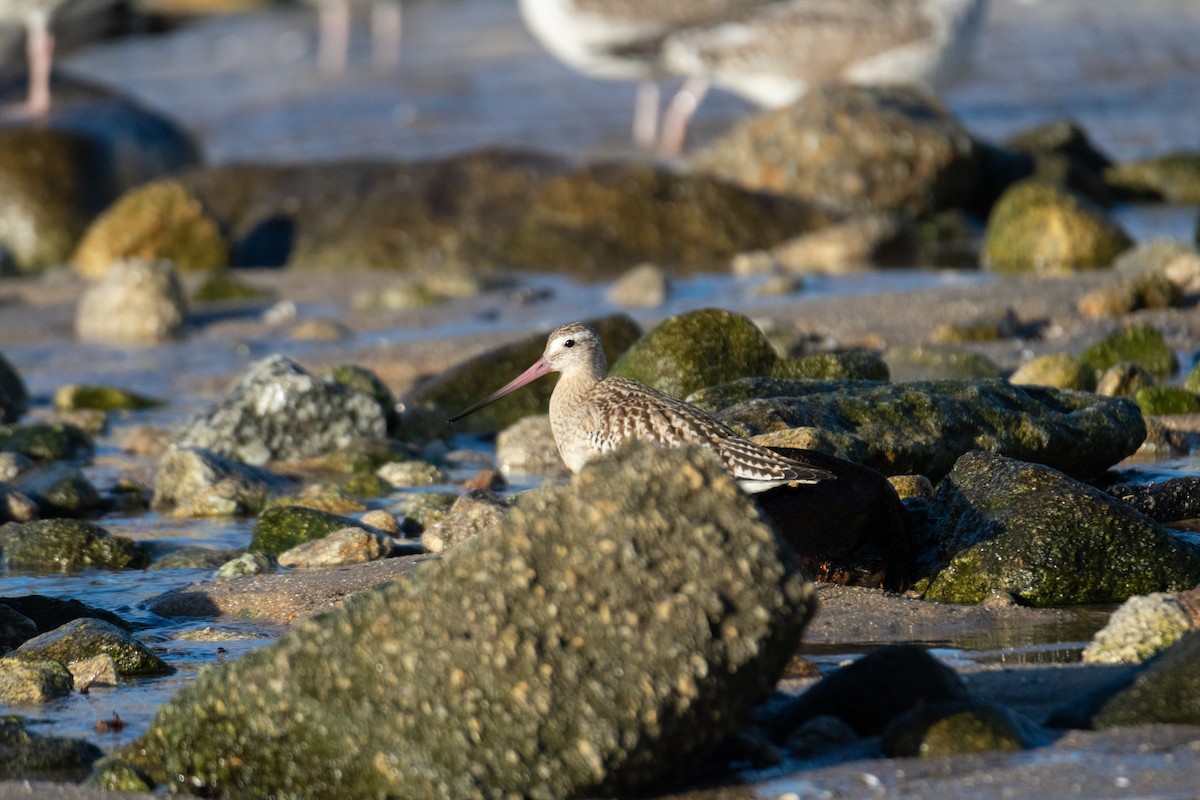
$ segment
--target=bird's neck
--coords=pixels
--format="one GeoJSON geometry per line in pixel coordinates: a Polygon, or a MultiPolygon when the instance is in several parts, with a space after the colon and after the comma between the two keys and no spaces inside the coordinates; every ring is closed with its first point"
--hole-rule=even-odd
{"type": "Polygon", "coordinates": [[[573,410],[579,408],[585,395],[605,377],[606,372],[604,364],[594,364],[589,368],[573,369],[562,373],[551,397],[550,406],[550,414],[552,422],[570,417],[573,410]]]}

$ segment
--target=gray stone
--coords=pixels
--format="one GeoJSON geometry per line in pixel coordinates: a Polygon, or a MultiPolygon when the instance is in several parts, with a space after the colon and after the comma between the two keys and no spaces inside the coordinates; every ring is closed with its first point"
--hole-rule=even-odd
{"type": "Polygon", "coordinates": [[[154,509],[178,517],[198,517],[232,515],[250,515],[259,512],[269,499],[286,491],[290,484],[288,480],[263,469],[249,466],[201,448],[171,446],[159,461],[152,504],[154,509]]]}
{"type": "Polygon", "coordinates": [[[391,537],[357,527],[347,527],[335,531],[320,539],[300,544],[280,554],[277,559],[280,566],[292,568],[318,568],[362,563],[386,557],[391,554],[393,542],[391,537]]]}
{"type": "Polygon", "coordinates": [[[661,306],[666,300],[671,288],[670,280],[663,269],[653,264],[647,263],[636,266],[616,279],[605,296],[610,304],[626,308],[653,308],[661,306]]]}
{"type": "Polygon", "coordinates": [[[75,323],[76,333],[82,341],[118,344],[146,345],[164,342],[181,335],[188,313],[187,302],[182,283],[169,261],[148,262],[137,258],[113,263],[107,273],[84,293],[79,302],[75,323]]]}
{"type": "Polygon", "coordinates": [[[511,481],[517,476],[535,476],[565,474],[566,470],[559,454],[550,424],[548,415],[533,415],[518,421],[502,430],[496,437],[496,459],[498,467],[505,478],[511,481]]]}
{"type": "Polygon", "coordinates": [[[502,498],[494,492],[486,489],[477,489],[457,499],[443,519],[426,528],[420,538],[427,552],[438,553],[446,551],[479,534],[496,527],[504,517],[506,507],[502,498]]]}
{"type": "Polygon", "coordinates": [[[298,624],[280,642],[201,675],[161,709],[146,735],[130,751],[151,776],[174,786],[222,794],[250,785],[263,794],[294,791],[361,797],[569,797],[632,793],[697,760],[746,722],[754,706],[772,690],[813,608],[811,589],[780,549],[774,534],[710,453],[696,448],[661,450],[642,445],[594,462],[568,486],[556,487],[510,513],[496,535],[476,538],[402,579],[357,597],[345,608],[298,624]]]}

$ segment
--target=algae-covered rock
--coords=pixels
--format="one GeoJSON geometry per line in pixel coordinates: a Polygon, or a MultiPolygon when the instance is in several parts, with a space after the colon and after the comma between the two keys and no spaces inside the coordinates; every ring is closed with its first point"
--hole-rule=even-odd
{"type": "Polygon", "coordinates": [[[6,657],[0,659],[0,703],[11,705],[30,705],[44,703],[69,695],[73,688],[73,677],[63,664],[50,659],[27,661],[6,657]]]}
{"type": "Polygon", "coordinates": [[[147,261],[168,260],[180,271],[198,271],[224,268],[229,265],[228,247],[216,221],[206,211],[201,201],[192,191],[176,180],[166,180],[139,187],[124,195],[92,222],[75,251],[71,262],[84,277],[95,279],[104,275],[114,261],[134,258],[147,261]]]}
{"type": "Polygon", "coordinates": [[[121,629],[105,621],[92,618],[81,618],[29,640],[14,652],[14,657],[28,661],[51,660],[66,664],[103,654],[112,657],[119,675],[127,677],[165,675],[174,673],[175,669],[154,654],[143,644],[121,629]]]}
{"type": "Polygon", "coordinates": [[[28,394],[24,383],[19,374],[4,356],[0,352],[0,424],[14,423],[26,412],[28,404],[28,394]]]}
{"type": "Polygon", "coordinates": [[[889,368],[883,357],[877,353],[864,350],[853,350],[841,352],[816,353],[778,360],[770,370],[770,376],[777,378],[799,378],[820,380],[853,379],[887,381],[890,376],[889,368]]]}
{"type": "Polygon", "coordinates": [[[323,455],[344,447],[360,437],[382,439],[386,431],[386,417],[378,401],[373,395],[342,383],[317,378],[288,358],[276,354],[253,364],[233,388],[212,407],[191,418],[175,440],[180,447],[199,447],[255,466],[274,460],[299,459],[323,455]]]}
{"type": "Polygon", "coordinates": [[[1062,389],[1092,391],[1096,388],[1096,376],[1094,370],[1083,363],[1081,359],[1073,355],[1065,353],[1054,353],[1036,357],[1022,365],[1009,377],[1009,381],[1015,385],[1031,385],[1052,387],[1062,389]]]}
{"type": "Polygon", "coordinates": [[[388,431],[393,430],[398,422],[395,397],[389,388],[376,373],[364,367],[352,364],[340,364],[321,372],[320,377],[324,380],[344,385],[352,389],[371,395],[378,403],[386,421],[388,431]]]}
{"type": "Polygon", "coordinates": [[[240,463],[200,448],[182,448],[172,445],[159,461],[152,505],[156,510],[168,512],[178,517],[195,517],[254,514],[261,510],[270,498],[284,492],[290,485],[289,481],[266,470],[240,463]]]}
{"type": "Polygon", "coordinates": [[[101,758],[94,764],[86,782],[87,787],[107,792],[150,792],[154,788],[137,769],[126,761],[113,757],[101,758]]]}
{"type": "Polygon", "coordinates": [[[1139,663],[1162,651],[1196,628],[1187,607],[1176,593],[1157,592],[1131,597],[1112,613],[1104,628],[1097,632],[1082,654],[1084,663],[1112,664],[1117,663],[1139,663]]]}
{"type": "Polygon", "coordinates": [[[978,603],[994,592],[1009,593],[1021,603],[1038,606],[1119,602],[1137,594],[1192,587],[1200,580],[1200,550],[1172,536],[1166,529],[1115,498],[1052,469],[1011,459],[992,453],[974,452],[964,455],[936,490],[930,509],[942,563],[929,585],[925,599],[947,602],[978,603]]]}
{"type": "Polygon", "coordinates": [[[1094,476],[1136,451],[1146,435],[1143,417],[1132,401],[1039,387],[1016,387],[1003,380],[937,381],[891,384],[857,381],[828,382],[795,380],[746,379],[696,393],[687,400],[715,413],[721,419],[769,446],[813,447],[874,468],[887,475],[917,473],[935,480],[946,474],[961,454],[979,448],[1049,465],[1081,477],[1094,476]],[[804,438],[815,433],[818,444],[804,438]]]}
{"type": "Polygon", "coordinates": [[[72,572],[85,569],[109,569],[142,568],[149,562],[148,553],[143,545],[127,537],[112,535],[102,527],[88,522],[70,519],[48,519],[19,523],[9,523],[0,527],[0,556],[7,568],[44,572],[72,572]]]}
{"type": "Polygon", "coordinates": [[[1088,347],[1081,355],[1081,359],[1099,374],[1120,362],[1131,362],[1143,367],[1156,377],[1163,378],[1175,374],[1179,368],[1178,358],[1160,331],[1147,325],[1135,324],[1124,328],[1088,347]]]}
{"type": "Polygon", "coordinates": [[[699,389],[744,377],[770,374],[778,358],[762,331],[748,317],[721,309],[709,308],[684,313],[665,320],[632,344],[611,368],[610,375],[634,379],[681,399],[699,389]]]}
{"type": "Polygon", "coordinates": [[[1123,193],[1145,198],[1149,198],[1175,204],[1200,204],[1200,152],[1181,152],[1143,160],[1112,165],[1104,171],[1104,179],[1109,186],[1123,193]]]}
{"type": "Polygon", "coordinates": [[[979,158],[975,144],[961,124],[932,96],[912,87],[863,87],[837,83],[812,88],[801,100],[785,108],[751,117],[691,157],[693,167],[758,191],[809,199],[846,211],[901,211],[912,216],[947,207],[967,206],[976,183],[979,158]]]}
{"type": "Polygon", "coordinates": [[[204,673],[160,709],[147,734],[127,751],[136,766],[177,788],[218,794],[249,786],[264,794],[287,793],[302,785],[309,796],[436,798],[629,796],[674,771],[697,765],[712,747],[746,723],[754,706],[772,691],[813,608],[811,589],[789,565],[772,532],[711,454],[695,448],[661,450],[642,445],[593,462],[567,486],[553,488],[508,515],[496,535],[475,538],[402,579],[356,597],[343,609],[298,624],[279,642],[204,673]]]}
{"type": "Polygon", "coordinates": [[[103,753],[98,746],[82,740],[43,736],[27,731],[23,719],[14,715],[0,716],[0,750],[6,757],[0,760],[0,780],[27,781],[79,781],[87,776],[93,762],[102,757],[103,753]]]}
{"type": "Polygon", "coordinates": [[[54,394],[54,405],[60,411],[70,411],[78,409],[95,409],[103,411],[139,410],[164,406],[166,401],[116,387],[91,384],[67,384],[59,388],[54,394]]]}
{"type": "Polygon", "coordinates": [[[98,282],[88,288],[80,299],[75,318],[75,329],[79,338],[86,342],[139,345],[157,344],[181,335],[189,314],[183,286],[172,264],[167,261],[148,261],[134,258],[112,263],[98,282]]]}
{"type": "Polygon", "coordinates": [[[1038,730],[1036,724],[1006,707],[996,704],[959,700],[924,705],[898,719],[884,734],[880,749],[890,758],[933,758],[974,753],[1016,751],[1034,747],[1048,741],[1049,737],[1038,730]]]}
{"type": "Polygon", "coordinates": [[[1200,633],[1193,632],[1186,635],[1166,650],[1143,669],[1129,686],[1123,688],[1105,700],[1091,718],[1091,724],[1096,729],[1157,723],[1188,725],[1200,725],[1200,633]]]}
{"type": "Polygon", "coordinates": [[[994,362],[985,355],[953,345],[933,344],[934,345],[893,346],[883,354],[883,359],[893,380],[900,381],[996,378],[1000,376],[1000,370],[994,362]]]}
{"type": "Polygon", "coordinates": [[[90,458],[94,451],[94,444],[90,436],[78,426],[67,423],[33,423],[28,424],[0,425],[0,452],[14,452],[40,462],[90,458]]]}
{"type": "Polygon", "coordinates": [[[1041,275],[1058,275],[1110,266],[1116,257],[1134,243],[1128,234],[1090,202],[1059,187],[1038,181],[1022,181],[1007,189],[993,208],[988,220],[983,251],[983,264],[990,270],[1006,273],[1033,273],[1041,275]]]}
{"type": "Polygon", "coordinates": [[[296,506],[282,506],[268,509],[261,514],[255,524],[249,547],[251,551],[275,556],[302,543],[320,539],[338,530],[349,527],[362,527],[354,519],[322,511],[296,506]]]}
{"type": "MultiPolygon", "coordinates": [[[[542,356],[549,331],[542,331],[515,343],[494,349],[419,385],[401,401],[405,409],[397,435],[404,441],[425,440],[453,432],[496,433],[524,416],[547,413],[549,401],[555,383],[555,379],[543,379],[455,423],[453,427],[447,426],[445,420],[510,381],[542,356]]],[[[625,314],[589,321],[600,337],[610,364],[641,335],[641,329],[625,314]]]]}
{"type": "Polygon", "coordinates": [[[1200,413],[1200,397],[1195,393],[1184,388],[1176,387],[1145,387],[1138,390],[1133,397],[1144,415],[1175,415],[1200,413]]]}
{"type": "Polygon", "coordinates": [[[1191,392],[1200,393],[1200,364],[1198,364],[1190,370],[1183,383],[1183,388],[1191,392]]]}
{"type": "Polygon", "coordinates": [[[102,508],[104,503],[97,489],[78,467],[70,464],[50,464],[25,472],[12,482],[12,488],[16,489],[36,503],[40,514],[45,517],[78,517],[87,515],[102,508]]]}

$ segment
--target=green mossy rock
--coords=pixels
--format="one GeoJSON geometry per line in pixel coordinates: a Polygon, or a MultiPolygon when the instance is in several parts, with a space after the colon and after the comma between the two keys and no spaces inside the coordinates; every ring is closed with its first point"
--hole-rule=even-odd
{"type": "Polygon", "coordinates": [[[1114,165],[1105,170],[1104,177],[1109,186],[1124,194],[1150,198],[1174,204],[1200,204],[1200,153],[1177,153],[1145,160],[1114,165]]]}
{"type": "Polygon", "coordinates": [[[161,407],[165,405],[165,401],[115,387],[87,384],[67,384],[57,390],[54,397],[55,407],[60,411],[72,411],[78,409],[95,409],[107,412],[114,411],[137,410],[161,407]]]}
{"type": "Polygon", "coordinates": [[[1133,242],[1127,233],[1090,202],[1059,187],[1038,181],[1022,181],[1007,189],[993,208],[988,220],[982,258],[986,268],[1001,273],[1033,273],[1041,275],[1062,275],[1078,271],[1108,267],[1120,253],[1132,246],[1133,242]]]}
{"type": "Polygon", "coordinates": [[[93,763],[104,755],[98,746],[82,740],[41,736],[27,731],[24,721],[16,715],[0,715],[0,751],[6,755],[0,761],[0,780],[25,781],[61,781],[74,782],[84,779],[88,774],[93,763]]]}
{"type": "Polygon", "coordinates": [[[746,724],[757,704],[770,695],[814,608],[813,590],[776,539],[775,533],[710,452],[696,447],[664,450],[641,444],[593,462],[567,486],[554,487],[509,512],[496,530],[474,538],[406,576],[354,597],[344,608],[301,622],[274,644],[203,672],[159,710],[147,733],[122,753],[137,767],[177,791],[265,796],[434,798],[635,796],[676,771],[701,765],[711,749],[746,724]]]}
{"type": "Polygon", "coordinates": [[[799,378],[819,380],[853,379],[887,381],[890,376],[888,367],[881,355],[869,351],[861,350],[832,353],[817,353],[785,359],[779,359],[771,369],[770,376],[777,378],[799,378]]]}
{"type": "Polygon", "coordinates": [[[1183,388],[1175,387],[1144,387],[1135,393],[1135,400],[1143,414],[1156,416],[1193,414],[1200,413],[1200,396],[1193,392],[1183,388]]]}
{"type": "Polygon", "coordinates": [[[884,735],[881,748],[888,758],[932,758],[977,753],[1019,751],[1046,741],[1049,737],[1044,734],[1038,736],[1036,723],[1021,717],[1008,708],[992,703],[979,703],[967,700],[927,704],[897,720],[884,735]]]}
{"type": "Polygon", "coordinates": [[[1200,632],[1191,632],[1167,649],[1140,672],[1132,684],[1118,691],[1106,700],[1092,716],[1091,725],[1097,729],[1158,723],[1200,726],[1200,632]]]}
{"type": "Polygon", "coordinates": [[[53,660],[24,661],[17,658],[5,657],[0,659],[0,703],[11,705],[30,705],[44,703],[70,695],[74,686],[72,675],[63,664],[53,660]]]}
{"type": "Polygon", "coordinates": [[[1168,345],[1162,333],[1148,325],[1131,325],[1088,347],[1081,356],[1081,360],[1095,370],[1098,374],[1121,362],[1131,362],[1145,368],[1158,378],[1164,378],[1174,374],[1179,370],[1179,362],[1174,350],[1168,345]]]}
{"type": "Polygon", "coordinates": [[[351,518],[299,506],[272,507],[262,512],[256,522],[248,550],[275,556],[302,543],[320,539],[337,530],[347,527],[361,527],[360,523],[351,518]]]}
{"type": "Polygon", "coordinates": [[[28,392],[19,374],[4,356],[0,352],[0,424],[14,423],[24,414],[28,406],[28,392]]]}
{"type": "Polygon", "coordinates": [[[673,396],[682,398],[701,388],[732,381],[744,377],[770,374],[779,358],[762,331],[748,318],[740,314],[720,309],[709,308],[684,313],[665,320],[632,344],[611,368],[610,375],[634,379],[673,396]]]}
{"type": "Polygon", "coordinates": [[[1052,387],[1062,389],[1092,391],[1096,388],[1097,377],[1094,370],[1083,363],[1080,358],[1066,353],[1056,353],[1039,356],[1024,364],[1013,373],[1008,380],[1015,385],[1031,385],[1052,387]]]}
{"type": "MultiPolygon", "coordinates": [[[[557,379],[543,379],[449,426],[445,420],[510,381],[541,357],[546,346],[547,330],[512,344],[497,348],[449,370],[417,387],[401,401],[405,408],[396,436],[403,441],[424,441],[454,433],[495,434],[524,417],[548,412],[549,399],[557,379]]],[[[641,335],[641,328],[627,315],[615,315],[590,322],[601,338],[610,364],[641,335]]]]}
{"type": "Polygon", "coordinates": [[[99,655],[112,656],[118,675],[125,677],[141,677],[173,674],[175,670],[129,634],[112,624],[95,618],[79,618],[27,641],[14,651],[13,656],[26,661],[39,661],[50,660],[69,664],[99,655]]]}
{"type": "Polygon", "coordinates": [[[88,522],[70,519],[48,519],[19,523],[10,523],[0,526],[0,557],[7,568],[43,572],[72,572],[85,569],[107,569],[144,568],[149,562],[148,552],[143,545],[127,537],[112,535],[102,527],[88,522]]]}
{"type": "Polygon", "coordinates": [[[1041,606],[1121,602],[1134,595],[1191,587],[1200,581],[1200,551],[1114,497],[1052,469],[990,453],[974,452],[964,455],[937,488],[929,509],[942,561],[925,594],[927,600],[956,603],[979,603],[994,592],[1008,593],[1022,604],[1041,606]]]}
{"type": "Polygon", "coordinates": [[[1093,477],[1136,451],[1147,434],[1142,414],[1131,400],[1041,387],[1016,387],[1003,380],[935,381],[894,384],[858,381],[822,381],[745,379],[695,393],[687,399],[740,431],[767,445],[811,448],[814,432],[821,450],[873,468],[887,475],[920,474],[936,480],[947,474],[962,453],[983,448],[1026,460],[1044,463],[1080,477],[1093,477]]]}
{"type": "Polygon", "coordinates": [[[102,759],[95,764],[91,773],[87,778],[86,785],[91,788],[109,792],[151,792],[153,788],[149,781],[131,764],[118,758],[110,757],[102,759]]]}
{"type": "Polygon", "coordinates": [[[67,423],[36,423],[0,426],[0,451],[19,453],[39,462],[89,459],[94,451],[94,443],[84,430],[75,425],[67,423]]]}
{"type": "Polygon", "coordinates": [[[103,276],[114,261],[136,258],[147,261],[168,260],[180,271],[220,270],[229,266],[229,249],[219,227],[194,192],[175,180],[165,180],[136,188],[120,198],[91,224],[72,257],[73,266],[86,278],[95,279],[103,276]]]}

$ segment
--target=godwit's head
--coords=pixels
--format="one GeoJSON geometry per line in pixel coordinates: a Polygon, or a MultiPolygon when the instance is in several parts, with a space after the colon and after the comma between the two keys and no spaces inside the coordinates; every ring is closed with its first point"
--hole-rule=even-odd
{"type": "Polygon", "coordinates": [[[492,394],[447,421],[452,423],[492,403],[515,390],[550,372],[559,372],[571,375],[581,375],[596,381],[603,379],[607,371],[606,359],[598,334],[590,327],[581,323],[571,323],[560,327],[550,334],[543,356],[519,376],[492,394]]]}

